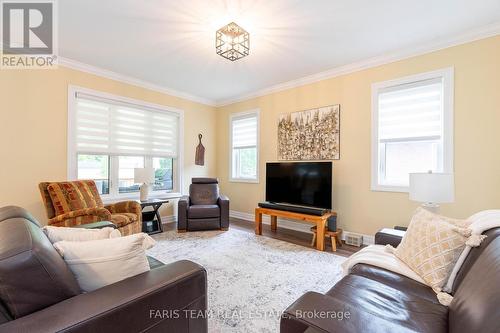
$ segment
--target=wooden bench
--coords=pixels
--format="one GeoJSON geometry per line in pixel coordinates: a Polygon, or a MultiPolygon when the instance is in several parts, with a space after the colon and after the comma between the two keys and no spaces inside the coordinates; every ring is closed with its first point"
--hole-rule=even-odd
{"type": "Polygon", "coordinates": [[[316,248],[321,251],[324,251],[325,247],[325,243],[324,241],[327,221],[329,217],[336,216],[336,212],[331,212],[324,214],[320,216],[286,211],[274,209],[257,207],[255,210],[255,234],[262,235],[262,214],[270,215],[271,219],[271,230],[275,231],[277,228],[277,218],[279,217],[303,221],[316,225],[317,237],[316,248]]]}

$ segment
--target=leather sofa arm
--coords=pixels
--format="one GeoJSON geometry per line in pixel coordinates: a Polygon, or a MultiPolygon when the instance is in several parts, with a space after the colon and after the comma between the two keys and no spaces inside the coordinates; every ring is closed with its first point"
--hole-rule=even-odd
{"type": "Polygon", "coordinates": [[[343,302],[341,302],[332,297],[315,292],[308,292],[303,295],[294,303],[287,308],[282,315],[280,325],[280,333],[301,333],[305,331],[310,327],[316,332],[353,332],[360,331],[356,326],[355,321],[351,321],[354,309],[346,308],[343,302]]]}
{"type": "Polygon", "coordinates": [[[149,331],[202,332],[207,332],[207,318],[199,316],[206,311],[207,302],[206,273],[204,268],[192,262],[184,260],[172,263],[90,292],[73,297],[37,312],[0,325],[0,333],[7,332],[143,332],[149,331]]]}
{"type": "Polygon", "coordinates": [[[99,221],[97,222],[96,222],[80,225],[75,226],[75,228],[92,229],[101,229],[106,227],[110,227],[115,229],[119,228],[115,224],[109,221],[99,221]]]}
{"type": "Polygon", "coordinates": [[[229,206],[230,202],[228,197],[224,195],[220,195],[219,199],[218,200],[218,204],[220,208],[221,218],[221,228],[226,229],[229,227],[229,206]]]}
{"type": "Polygon", "coordinates": [[[186,230],[187,228],[187,212],[188,208],[190,205],[190,201],[189,196],[183,196],[179,199],[178,204],[178,220],[177,229],[180,230],[186,230]]]}
{"type": "Polygon", "coordinates": [[[87,208],[73,211],[63,214],[57,216],[49,220],[49,225],[65,227],[72,227],[82,223],[76,223],[76,221],[70,221],[76,218],[86,216],[95,216],[95,222],[100,221],[111,220],[111,213],[106,209],[102,207],[95,207],[93,208],[87,208]]]}
{"type": "Polygon", "coordinates": [[[390,246],[396,247],[400,244],[405,233],[405,231],[394,229],[385,228],[380,230],[375,234],[375,244],[380,245],[392,245],[390,246]]]}

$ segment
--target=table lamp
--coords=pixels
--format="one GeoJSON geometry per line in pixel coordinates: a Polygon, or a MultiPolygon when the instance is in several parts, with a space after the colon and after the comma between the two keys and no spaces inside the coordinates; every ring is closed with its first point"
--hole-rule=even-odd
{"type": "Polygon", "coordinates": [[[149,184],[153,183],[155,179],[155,172],[154,168],[134,168],[134,182],[137,183],[141,183],[140,190],[140,201],[144,201],[148,200],[148,197],[150,188],[149,184]]]}
{"type": "Polygon", "coordinates": [[[411,201],[423,202],[422,206],[429,211],[436,213],[439,211],[439,203],[450,203],[454,201],[454,175],[446,173],[433,173],[430,171],[427,173],[411,173],[410,176],[409,197],[411,201]]]}

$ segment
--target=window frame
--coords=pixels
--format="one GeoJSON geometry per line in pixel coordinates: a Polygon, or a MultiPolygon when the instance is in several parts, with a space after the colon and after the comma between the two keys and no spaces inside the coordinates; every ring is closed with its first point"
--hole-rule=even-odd
{"type": "Polygon", "coordinates": [[[433,71],[418,74],[372,84],[371,89],[371,111],[371,190],[376,191],[399,192],[409,192],[409,186],[401,186],[381,184],[379,178],[379,139],[378,132],[379,128],[378,105],[378,97],[381,91],[385,89],[432,79],[442,79],[443,85],[443,131],[442,135],[443,139],[442,149],[443,159],[443,173],[453,173],[454,156],[453,135],[454,91],[454,67],[449,67],[433,71]]]}
{"type": "Polygon", "coordinates": [[[183,165],[184,141],[184,111],[176,108],[166,106],[112,94],[72,85],[68,85],[68,95],[67,158],[67,179],[76,181],[78,172],[77,168],[78,164],[77,158],[78,154],[97,155],[105,155],[109,156],[109,194],[101,194],[101,197],[104,202],[127,199],[139,199],[140,193],[138,192],[119,193],[118,184],[118,171],[119,169],[118,156],[143,156],[145,167],[152,166],[152,159],[155,157],[167,157],[165,156],[155,156],[132,154],[108,154],[100,152],[79,152],[76,148],[76,136],[71,134],[76,132],[74,130],[76,123],[75,115],[76,117],[77,93],[81,93],[101,98],[134,105],[139,108],[142,107],[170,113],[176,113],[179,119],[177,157],[173,159],[172,171],[173,175],[173,190],[159,190],[150,192],[150,197],[173,198],[181,196],[183,180],[183,171],[181,166],[183,165]]]}
{"type": "Polygon", "coordinates": [[[260,109],[254,109],[236,113],[230,114],[229,119],[229,178],[228,176],[230,182],[245,183],[259,183],[260,181],[259,175],[260,163],[260,157],[259,159],[260,151],[260,109]],[[256,152],[256,177],[254,178],[233,177],[233,121],[239,119],[247,117],[255,114],[257,121],[257,129],[256,152]]]}

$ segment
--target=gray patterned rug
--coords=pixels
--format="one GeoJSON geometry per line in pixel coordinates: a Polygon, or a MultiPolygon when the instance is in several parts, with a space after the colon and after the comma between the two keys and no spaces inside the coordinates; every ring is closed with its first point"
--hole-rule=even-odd
{"type": "Polygon", "coordinates": [[[228,232],[214,231],[192,232],[178,234],[174,230],[153,236],[157,242],[155,247],[149,250],[148,254],[166,263],[184,259],[192,260],[205,267],[208,273],[208,286],[209,332],[279,332],[279,320],[281,313],[285,309],[306,291],[327,292],[341,277],[341,264],[346,258],[330,253],[322,252],[290,243],[231,228],[228,232]]]}

